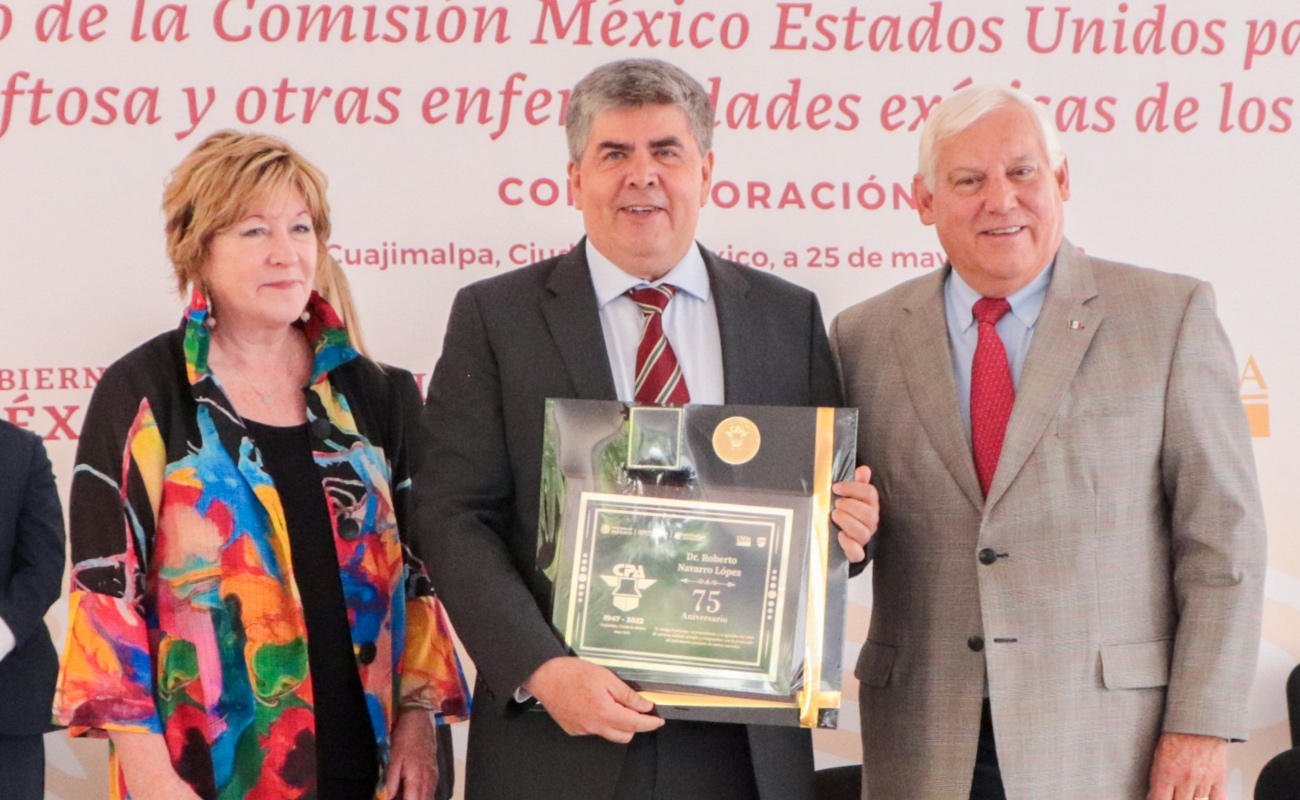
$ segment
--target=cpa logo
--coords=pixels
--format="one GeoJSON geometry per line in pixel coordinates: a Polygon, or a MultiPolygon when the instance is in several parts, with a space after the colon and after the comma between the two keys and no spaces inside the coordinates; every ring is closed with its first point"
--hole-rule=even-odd
{"type": "Polygon", "coordinates": [[[754,458],[761,446],[761,435],[757,426],[750,420],[744,417],[734,416],[720,422],[713,433],[712,442],[716,455],[724,462],[734,465],[745,464],[754,458]]]}
{"type": "Polygon", "coordinates": [[[644,567],[639,564],[616,564],[612,569],[610,575],[600,575],[601,579],[613,589],[613,603],[617,609],[627,612],[634,610],[639,606],[643,590],[656,583],[657,579],[646,579],[644,567]]]}
{"type": "Polygon", "coordinates": [[[725,428],[723,432],[732,447],[738,449],[743,447],[745,440],[751,431],[745,427],[737,423],[733,423],[725,428]]]}

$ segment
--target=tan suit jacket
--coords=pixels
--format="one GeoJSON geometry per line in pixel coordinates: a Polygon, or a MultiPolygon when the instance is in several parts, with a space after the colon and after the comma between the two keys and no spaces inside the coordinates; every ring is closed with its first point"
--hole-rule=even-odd
{"type": "Polygon", "coordinates": [[[873,468],[883,516],[873,544],[874,602],[869,637],[857,662],[864,752],[864,799],[967,798],[973,769],[986,674],[1002,777],[1010,800],[1144,798],[1153,750],[1161,731],[1247,737],[1246,700],[1257,658],[1266,541],[1249,433],[1239,396],[1235,361],[1206,282],[1087,257],[1063,242],[1035,330],[989,497],[982,498],[957,397],[944,305],[945,269],[904,284],[841,313],[830,332],[849,406],[860,408],[859,459],[873,468]]]}

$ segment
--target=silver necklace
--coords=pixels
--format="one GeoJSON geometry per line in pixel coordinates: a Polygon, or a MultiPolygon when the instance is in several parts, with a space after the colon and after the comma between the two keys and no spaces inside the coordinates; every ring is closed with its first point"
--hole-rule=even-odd
{"type": "Polygon", "coordinates": [[[263,405],[271,406],[274,402],[274,395],[265,391],[259,386],[254,383],[251,378],[243,373],[243,371],[237,371],[238,378],[247,388],[252,390],[260,399],[263,405]]]}
{"type": "Polygon", "coordinates": [[[265,405],[271,405],[273,402],[273,395],[264,391],[262,388],[253,383],[252,379],[239,372],[240,380],[256,394],[260,397],[261,402],[265,405]]]}

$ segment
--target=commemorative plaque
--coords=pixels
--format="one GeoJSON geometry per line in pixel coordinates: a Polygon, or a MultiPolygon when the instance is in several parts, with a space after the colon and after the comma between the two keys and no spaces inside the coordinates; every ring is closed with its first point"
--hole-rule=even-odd
{"type": "Polygon", "coordinates": [[[547,402],[538,551],[539,566],[553,582],[553,623],[575,655],[610,668],[652,700],[663,716],[832,728],[837,720],[847,566],[829,517],[833,481],[851,479],[856,445],[856,410],[746,406],[657,407],[600,401],[552,400],[547,402]]]}

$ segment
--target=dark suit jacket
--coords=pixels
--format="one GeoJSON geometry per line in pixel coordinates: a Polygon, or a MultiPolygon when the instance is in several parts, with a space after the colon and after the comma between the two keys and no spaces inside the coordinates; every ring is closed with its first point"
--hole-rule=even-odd
{"type": "MultiPolygon", "coordinates": [[[[465,287],[454,300],[442,353],[431,382],[425,416],[423,468],[415,483],[420,541],[436,585],[479,672],[470,735],[467,784],[470,798],[570,798],[588,800],[611,797],[626,747],[595,737],[569,737],[545,713],[521,711],[512,693],[544,662],[567,652],[549,623],[550,584],[535,565],[544,402],[546,398],[617,399],[582,241],[571,253],[465,287]]],[[[839,404],[839,392],[818,303],[812,293],[769,275],[720,259],[705,250],[723,350],[725,397],[728,403],[802,406],[839,404]]],[[[758,785],[764,800],[812,798],[811,738],[805,729],[750,726],[749,734],[758,785]]]]}
{"type": "Polygon", "coordinates": [[[51,465],[39,436],[0,421],[0,616],[14,635],[16,646],[0,663],[0,735],[13,736],[37,735],[51,729],[52,704],[58,665],[56,654],[43,616],[59,596],[64,565],[64,523],[51,465]]]}

